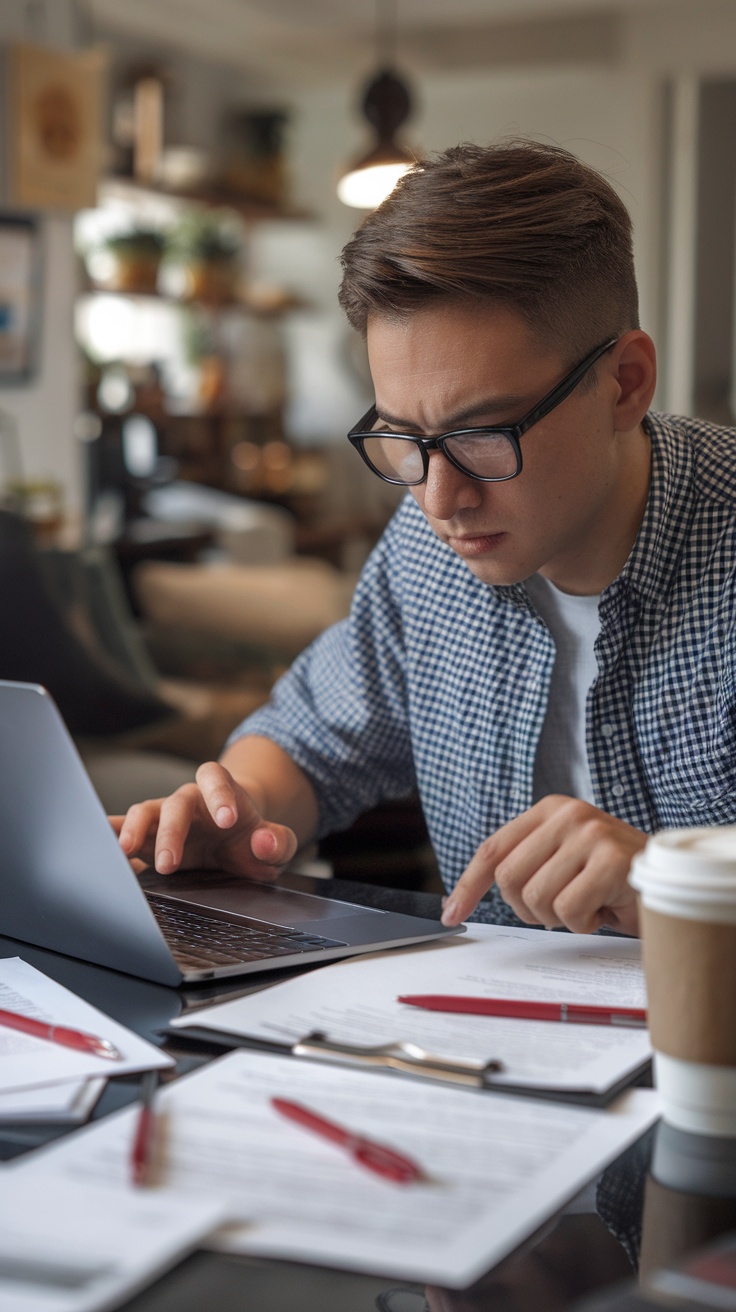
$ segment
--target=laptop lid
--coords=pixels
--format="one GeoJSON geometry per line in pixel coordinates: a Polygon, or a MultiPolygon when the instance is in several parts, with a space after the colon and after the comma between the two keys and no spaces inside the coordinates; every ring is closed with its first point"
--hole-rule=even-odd
{"type": "Polygon", "coordinates": [[[188,872],[167,879],[161,890],[186,905],[254,919],[262,923],[310,930],[340,943],[326,951],[259,961],[237,969],[183,975],[164,939],[138,879],[122,851],[52,697],[41,686],[0,680],[0,829],[4,846],[0,885],[0,933],[170,986],[186,979],[209,978],[339,957],[454,934],[438,922],[334,901],[207,872],[188,872]]]}

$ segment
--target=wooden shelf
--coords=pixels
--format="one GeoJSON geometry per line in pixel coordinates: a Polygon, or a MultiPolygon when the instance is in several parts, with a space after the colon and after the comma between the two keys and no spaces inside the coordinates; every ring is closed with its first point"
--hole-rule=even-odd
{"type": "Polygon", "coordinates": [[[105,287],[101,285],[89,284],[79,289],[78,298],[105,296],[112,296],[143,303],[162,303],[181,308],[201,308],[220,312],[233,310],[265,318],[275,317],[288,312],[309,308],[309,303],[299,297],[288,295],[270,305],[266,302],[251,301],[242,297],[225,300],[220,300],[171,295],[163,292],[139,291],[105,287]]]}
{"type": "Polygon", "coordinates": [[[132,178],[121,176],[110,176],[102,180],[99,187],[99,204],[109,199],[125,200],[134,203],[169,202],[177,206],[188,206],[197,205],[210,209],[228,208],[247,221],[312,221],[315,216],[309,211],[293,206],[280,206],[246,197],[228,190],[212,187],[189,191],[174,191],[151,185],[145,185],[132,178]]]}

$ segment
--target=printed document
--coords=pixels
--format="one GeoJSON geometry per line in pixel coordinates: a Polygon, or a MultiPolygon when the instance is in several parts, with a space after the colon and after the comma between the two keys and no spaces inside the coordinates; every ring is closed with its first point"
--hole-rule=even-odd
{"type": "MultiPolygon", "coordinates": [[[[230,1220],[217,1245],[243,1254],[270,1256],[458,1287],[465,1287],[536,1231],[610,1161],[646,1130],[659,1113],[656,1093],[635,1089],[604,1110],[419,1082],[407,1083],[375,1073],[298,1061],[290,1057],[238,1050],[163,1088],[157,1100],[157,1111],[166,1115],[166,1158],[162,1185],[195,1202],[208,1194],[220,1199],[230,1220]],[[273,1096],[297,1101],[324,1117],[410,1157],[427,1175],[422,1183],[400,1186],[363,1168],[343,1150],[278,1115],[271,1105],[273,1096]]],[[[7,1175],[30,1180],[35,1174],[123,1189],[136,1114],[127,1109],[8,1166],[7,1175]]]]}
{"type": "Polygon", "coordinates": [[[121,1054],[121,1060],[114,1061],[0,1026],[0,1092],[65,1081],[117,1075],[172,1066],[174,1061],[151,1044],[51,979],[18,957],[0,959],[0,1009],[18,1013],[34,1019],[86,1032],[111,1041],[121,1054]]]}
{"type": "Polygon", "coordinates": [[[0,1126],[5,1127],[18,1123],[36,1122],[72,1125],[83,1123],[91,1113],[105,1086],[106,1080],[97,1078],[79,1081],[39,1085],[32,1088],[16,1089],[0,1093],[0,1126]]]}
{"type": "Polygon", "coordinates": [[[36,1175],[26,1178],[14,1171],[0,1172],[0,1306],[3,1312],[98,1312],[118,1305],[153,1280],[199,1242],[222,1219],[222,1208],[211,1199],[185,1198],[122,1187],[115,1190],[36,1175]]]}
{"type": "Polygon", "coordinates": [[[262,992],[200,1010],[171,1022],[177,1028],[190,1026],[290,1046],[314,1031],[322,1031],[330,1041],[355,1045],[410,1041],[440,1056],[502,1061],[505,1071],[492,1077],[492,1085],[600,1096],[630,1078],[652,1057],[648,1033],[640,1029],[429,1012],[396,1002],[398,995],[449,994],[641,1008],[647,1006],[639,940],[552,932],[500,926],[470,925],[465,936],[405,949],[395,949],[335,963],[262,992]]]}

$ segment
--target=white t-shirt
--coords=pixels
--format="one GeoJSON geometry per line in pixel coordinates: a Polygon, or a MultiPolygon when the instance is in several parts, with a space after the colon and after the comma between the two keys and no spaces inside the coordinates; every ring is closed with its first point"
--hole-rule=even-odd
{"type": "Polygon", "coordinates": [[[536,574],[526,581],[526,588],[533,605],[547,626],[555,643],[556,653],[550,687],[548,705],[535,759],[533,791],[534,802],[551,793],[559,793],[594,803],[593,791],[586,746],[586,712],[587,694],[598,673],[594,645],[600,630],[599,596],[581,596],[564,593],[542,576],[536,574]]]}

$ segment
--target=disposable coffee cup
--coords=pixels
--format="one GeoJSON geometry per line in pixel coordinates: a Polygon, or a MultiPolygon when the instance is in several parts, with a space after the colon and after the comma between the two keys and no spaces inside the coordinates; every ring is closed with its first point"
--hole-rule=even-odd
{"type": "Polygon", "coordinates": [[[629,881],[639,894],[641,931],[648,1000],[649,1027],[654,1051],[655,1082],[661,1096],[664,1120],[679,1129],[697,1134],[736,1138],[736,826],[664,831],[652,837],[633,863],[629,881]]]}

